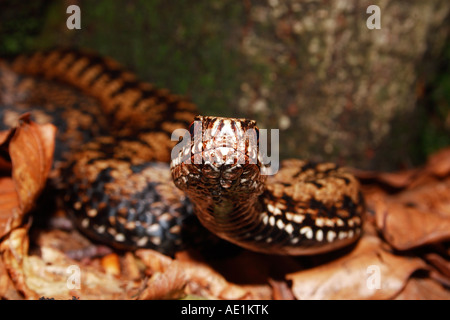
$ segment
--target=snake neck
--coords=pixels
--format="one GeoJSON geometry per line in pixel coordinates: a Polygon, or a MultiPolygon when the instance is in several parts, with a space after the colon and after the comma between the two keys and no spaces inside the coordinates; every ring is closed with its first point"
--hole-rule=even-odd
{"type": "Polygon", "coordinates": [[[354,242],[358,238],[361,231],[361,218],[364,208],[362,199],[359,195],[358,183],[354,177],[332,164],[316,165],[293,160],[283,168],[267,184],[269,171],[254,139],[247,139],[246,130],[257,129],[256,123],[242,119],[233,119],[197,116],[195,120],[201,122],[200,130],[195,124],[190,126],[186,145],[180,149],[177,156],[171,162],[172,175],[175,185],[187,194],[194,205],[196,214],[203,225],[212,232],[224,239],[250,250],[273,254],[305,255],[321,253],[337,249],[354,242]]]}
{"type": "Polygon", "coordinates": [[[219,197],[201,198],[192,198],[197,215],[202,224],[208,229],[220,237],[243,247],[243,243],[247,242],[250,235],[255,234],[261,226],[262,212],[263,205],[259,195],[247,195],[241,196],[227,196],[223,195],[219,197]]]}

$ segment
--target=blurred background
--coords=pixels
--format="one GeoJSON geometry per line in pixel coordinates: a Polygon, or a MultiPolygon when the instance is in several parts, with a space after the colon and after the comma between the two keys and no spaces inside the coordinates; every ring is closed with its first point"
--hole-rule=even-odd
{"type": "Polygon", "coordinates": [[[446,0],[396,0],[294,1],[272,0],[212,0],[170,1],[166,0],[28,1],[0,0],[0,55],[8,55],[61,46],[89,48],[112,57],[135,72],[144,80],[187,96],[198,105],[201,114],[251,118],[257,120],[260,128],[280,128],[281,158],[293,157],[331,161],[364,169],[383,170],[397,170],[419,165],[433,152],[450,144],[450,2],[446,0]],[[69,30],[66,25],[68,5],[77,4],[81,10],[81,30],[69,30]],[[365,12],[369,5],[378,5],[381,10],[381,29],[368,30],[366,22],[370,15],[365,12]]]}

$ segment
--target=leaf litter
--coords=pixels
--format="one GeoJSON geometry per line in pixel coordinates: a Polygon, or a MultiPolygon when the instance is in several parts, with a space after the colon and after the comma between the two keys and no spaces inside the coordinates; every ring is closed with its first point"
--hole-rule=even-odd
{"type": "Polygon", "coordinates": [[[243,250],[220,258],[203,255],[194,248],[169,257],[150,249],[141,249],[134,252],[118,252],[91,242],[75,229],[44,228],[34,223],[40,219],[37,201],[44,189],[51,171],[55,129],[52,125],[37,125],[25,114],[16,128],[0,133],[0,297],[4,299],[35,299],[44,298],[67,299],[260,299],[450,299],[450,148],[444,149],[431,156],[424,166],[405,171],[389,173],[354,170],[355,175],[360,179],[367,206],[363,237],[354,245],[337,252],[308,257],[288,257],[264,255],[243,250]],[[75,252],[92,252],[78,257],[75,252]]]}

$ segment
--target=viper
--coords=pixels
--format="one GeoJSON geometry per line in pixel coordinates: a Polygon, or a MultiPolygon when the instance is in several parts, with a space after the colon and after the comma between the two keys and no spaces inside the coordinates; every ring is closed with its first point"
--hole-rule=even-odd
{"type": "Polygon", "coordinates": [[[283,161],[278,172],[272,176],[259,147],[259,130],[255,121],[245,119],[199,116],[195,105],[185,98],[142,81],[112,59],[89,52],[65,49],[57,49],[0,60],[0,120],[3,130],[14,125],[21,114],[31,112],[36,122],[56,124],[59,131],[55,144],[54,184],[60,192],[67,209],[79,228],[89,236],[118,248],[151,248],[170,255],[190,243],[195,243],[197,220],[213,234],[244,248],[269,254],[306,255],[328,252],[351,244],[360,237],[363,222],[364,202],[357,179],[347,170],[332,163],[315,163],[294,159],[283,161]],[[180,137],[173,138],[172,133],[179,128],[189,129],[180,137]]]}

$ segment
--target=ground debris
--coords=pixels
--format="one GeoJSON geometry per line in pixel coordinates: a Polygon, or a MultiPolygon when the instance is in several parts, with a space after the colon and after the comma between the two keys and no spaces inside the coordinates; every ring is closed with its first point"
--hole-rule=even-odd
{"type": "Polygon", "coordinates": [[[52,127],[41,128],[24,118],[20,127],[8,133],[0,133],[1,147],[10,152],[10,156],[2,159],[2,175],[0,179],[0,252],[0,297],[6,299],[175,299],[198,297],[205,299],[450,299],[450,149],[444,149],[432,156],[424,166],[412,170],[394,173],[354,171],[361,181],[367,204],[367,215],[362,238],[352,247],[333,253],[309,257],[285,257],[265,255],[242,250],[222,258],[204,256],[192,249],[178,253],[172,258],[152,250],[143,249],[132,252],[120,252],[109,249],[88,250],[94,254],[77,256],[73,254],[97,246],[75,230],[30,228],[31,221],[28,216],[44,186],[49,170],[45,148],[51,148],[47,142],[39,142],[40,137],[51,136],[52,127]],[[37,152],[37,155],[22,156],[12,145],[21,141],[27,145],[27,153],[37,152]],[[29,158],[38,162],[39,175],[28,174],[29,158]],[[33,145],[41,144],[34,152],[33,145]],[[25,194],[22,188],[30,191],[25,194]]]}

